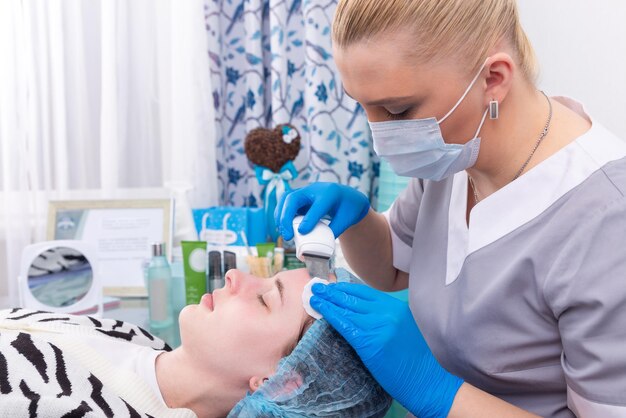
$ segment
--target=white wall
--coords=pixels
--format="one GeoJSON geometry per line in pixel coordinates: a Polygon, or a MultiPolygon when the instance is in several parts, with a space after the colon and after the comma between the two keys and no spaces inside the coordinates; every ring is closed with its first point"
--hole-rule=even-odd
{"type": "Polygon", "coordinates": [[[541,69],[539,86],[550,95],[564,95],[572,97],[584,103],[588,111],[595,119],[626,140],[626,0],[518,0],[523,25],[535,48],[539,59],[541,69]]]}

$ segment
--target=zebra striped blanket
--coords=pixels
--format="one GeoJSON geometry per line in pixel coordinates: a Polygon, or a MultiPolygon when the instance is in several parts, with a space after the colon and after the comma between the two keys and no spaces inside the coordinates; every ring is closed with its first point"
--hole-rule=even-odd
{"type": "Polygon", "coordinates": [[[129,417],[134,418],[147,417],[195,417],[194,413],[186,409],[171,409],[164,407],[144,381],[132,373],[125,374],[91,348],[76,341],[71,335],[86,334],[99,335],[149,347],[155,350],[172,350],[167,344],[136,325],[115,320],[53,313],[16,308],[0,311],[0,416],[14,418],[29,417],[129,417]]]}

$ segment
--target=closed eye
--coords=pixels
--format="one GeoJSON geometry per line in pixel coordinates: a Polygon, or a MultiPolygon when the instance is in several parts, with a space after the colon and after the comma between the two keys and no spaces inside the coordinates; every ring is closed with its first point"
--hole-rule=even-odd
{"type": "Polygon", "coordinates": [[[394,120],[403,119],[410,115],[412,109],[410,108],[409,108],[399,113],[392,113],[385,109],[385,112],[388,119],[394,120]]]}
{"type": "MultiPolygon", "coordinates": [[[[276,276],[276,280],[274,280],[274,285],[280,297],[281,306],[285,305],[284,304],[284,286],[283,282],[280,277],[276,276]]],[[[264,294],[260,294],[256,296],[258,300],[269,312],[270,310],[269,306],[266,302],[264,298],[264,294]]]]}
{"type": "Polygon", "coordinates": [[[269,307],[265,301],[262,294],[259,294],[257,297],[259,302],[267,309],[269,310],[269,307]]]}

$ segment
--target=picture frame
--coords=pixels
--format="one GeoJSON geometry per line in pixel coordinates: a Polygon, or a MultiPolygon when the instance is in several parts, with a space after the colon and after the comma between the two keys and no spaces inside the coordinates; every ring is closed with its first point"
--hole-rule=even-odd
{"type": "Polygon", "coordinates": [[[120,199],[118,200],[58,200],[49,202],[47,233],[47,240],[82,240],[95,243],[97,250],[103,294],[108,296],[131,297],[147,297],[147,292],[144,276],[144,264],[151,258],[150,247],[153,242],[166,242],[167,255],[171,262],[173,228],[174,220],[174,199],[120,199]]]}

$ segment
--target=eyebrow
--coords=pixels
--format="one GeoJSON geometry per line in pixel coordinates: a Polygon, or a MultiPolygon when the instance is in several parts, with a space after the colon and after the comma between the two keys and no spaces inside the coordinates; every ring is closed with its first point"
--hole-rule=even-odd
{"type": "MultiPolygon", "coordinates": [[[[400,96],[398,97],[390,97],[381,99],[367,103],[365,104],[372,106],[380,106],[388,104],[394,104],[398,102],[406,102],[406,101],[414,99],[414,97],[412,96],[400,96]]],[[[346,91],[344,86],[343,90],[345,94],[354,100],[356,100],[346,91]]]]}
{"type": "Polygon", "coordinates": [[[277,277],[275,281],[275,284],[278,290],[280,297],[282,306],[283,304],[284,306],[284,284],[281,279],[277,277]]]}

